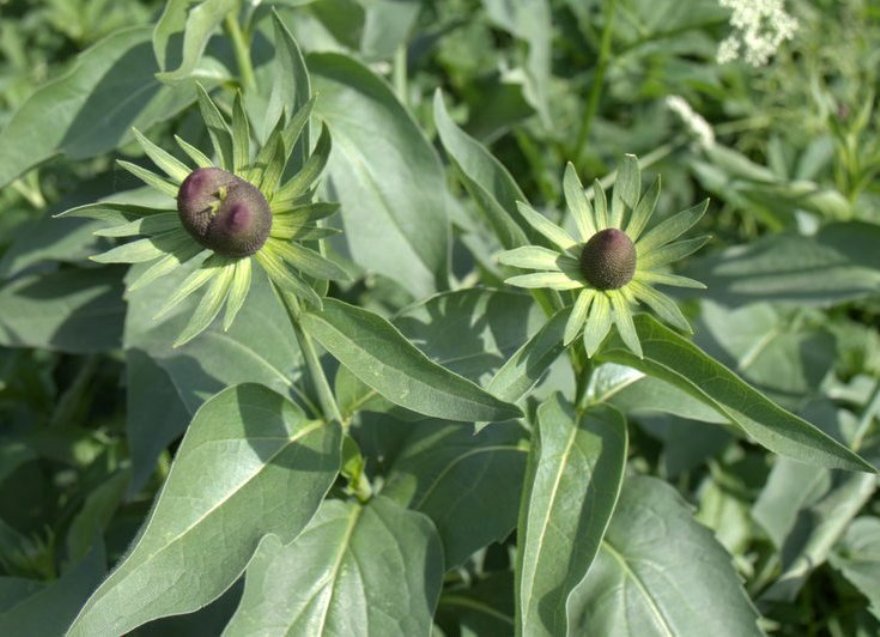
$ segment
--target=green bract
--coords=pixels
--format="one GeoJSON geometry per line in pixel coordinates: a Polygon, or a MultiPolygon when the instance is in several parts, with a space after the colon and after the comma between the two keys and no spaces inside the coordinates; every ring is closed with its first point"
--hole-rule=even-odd
{"type": "Polygon", "coordinates": [[[177,137],[178,145],[196,166],[193,170],[135,130],[135,135],[146,153],[165,175],[161,176],[132,163],[120,161],[121,166],[168,197],[168,203],[155,208],[107,203],[88,205],[68,211],[64,215],[93,217],[117,223],[98,234],[115,237],[140,237],[92,258],[101,263],[154,263],[130,283],[133,290],[163,276],[192,259],[202,258],[202,263],[167,300],[156,316],[162,316],[197,290],[207,286],[207,290],[175,345],[182,345],[206,329],[225,305],[224,330],[229,328],[243,304],[249,289],[254,261],[265,270],[274,285],[315,307],[321,307],[321,298],[306,279],[343,279],[347,276],[337,265],[303,242],[321,240],[336,231],[322,226],[319,221],[337,210],[337,204],[312,202],[314,183],[326,164],[332,143],[325,126],[313,152],[300,171],[281,184],[286,164],[311,114],[313,99],[288,119],[283,114],[262,149],[251,148],[251,132],[239,94],[233,105],[232,120],[229,124],[203,88],[199,87],[199,106],[210,133],[218,165],[192,145],[177,137]]]}
{"type": "Polygon", "coordinates": [[[584,345],[589,356],[594,355],[614,324],[626,345],[641,358],[642,350],[632,319],[632,307],[641,301],[666,321],[683,330],[691,332],[689,324],[673,300],[655,289],[655,285],[703,288],[702,284],[694,280],[669,273],[666,266],[698,250],[708,240],[706,236],[675,241],[702,217],[707,206],[705,202],[677,214],[646,231],[660,192],[660,178],[640,197],[641,177],[637,157],[627,154],[619,171],[609,209],[604,191],[598,182],[594,183],[592,203],[587,196],[572,164],[568,164],[564,177],[564,197],[577,227],[577,239],[526,204],[518,202],[519,211],[532,227],[552,243],[555,249],[536,246],[526,246],[503,252],[498,259],[504,264],[537,271],[508,278],[507,283],[521,287],[579,291],[564,330],[564,344],[568,345],[583,331],[584,345]]]}

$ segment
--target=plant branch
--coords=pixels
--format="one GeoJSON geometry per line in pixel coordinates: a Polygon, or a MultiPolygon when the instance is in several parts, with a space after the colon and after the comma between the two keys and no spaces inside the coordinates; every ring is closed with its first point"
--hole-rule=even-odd
{"type": "Polygon", "coordinates": [[[227,33],[232,43],[235,57],[240,76],[241,86],[245,92],[255,91],[256,87],[256,81],[250,55],[250,48],[242,31],[237,19],[236,11],[228,13],[224,22],[227,33]]]}
{"type": "Polygon", "coordinates": [[[608,0],[607,17],[603,29],[599,55],[595,74],[588,98],[587,104],[571,157],[577,167],[579,163],[587,142],[593,121],[598,110],[598,106],[611,53],[611,42],[614,20],[618,4],[617,0],[608,0]]]}
{"type": "Polygon", "coordinates": [[[298,317],[302,311],[296,296],[275,287],[283,302],[305,361],[311,382],[325,419],[329,422],[335,421],[343,424],[343,419],[311,338],[303,331],[298,317]]]}

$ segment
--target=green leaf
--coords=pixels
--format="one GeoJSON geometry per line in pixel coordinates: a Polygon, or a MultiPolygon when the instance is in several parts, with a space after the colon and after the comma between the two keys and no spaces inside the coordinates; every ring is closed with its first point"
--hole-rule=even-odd
{"type": "Polygon", "coordinates": [[[0,288],[0,344],[12,347],[35,347],[71,353],[91,353],[111,350],[119,347],[126,307],[122,299],[121,268],[111,267],[96,269],[68,269],[18,277],[0,288]]]}
{"type": "Polygon", "coordinates": [[[731,564],[731,557],[714,538],[711,532],[693,519],[689,506],[673,488],[659,480],[648,477],[629,477],[625,483],[600,551],[589,572],[567,602],[570,618],[569,635],[616,635],[638,637],[704,637],[743,637],[763,634],[756,624],[757,615],[731,564]]]}
{"type": "Polygon", "coordinates": [[[442,94],[438,90],[434,97],[434,116],[439,136],[447,155],[456,167],[458,176],[469,193],[483,212],[502,246],[508,250],[529,244],[528,236],[533,233],[517,213],[517,201],[525,202],[526,198],[507,170],[484,146],[461,130],[450,118],[443,102],[442,94]]]}
{"type": "Polygon", "coordinates": [[[338,425],[307,420],[302,412],[287,399],[260,385],[246,384],[226,389],[203,405],[191,423],[164,486],[133,549],[89,599],[69,631],[70,637],[103,634],[122,634],[150,620],[169,615],[194,611],[219,596],[241,573],[263,535],[274,532],[289,540],[307,525],[335,479],[340,461],[341,432],[338,425]]]}
{"type": "Polygon", "coordinates": [[[585,577],[596,555],[615,507],[623,479],[627,449],[626,422],[619,412],[611,408],[600,407],[578,414],[556,394],[538,408],[538,424],[533,437],[530,455],[527,492],[523,498],[518,527],[517,562],[517,579],[519,607],[517,634],[530,636],[575,634],[567,617],[566,602],[578,583],[585,577]]]}
{"type": "Polygon", "coordinates": [[[433,521],[442,540],[447,571],[458,566],[476,551],[494,541],[502,542],[515,527],[520,497],[518,486],[522,483],[527,455],[521,443],[527,432],[516,422],[497,423],[475,435],[472,430],[453,423],[432,421],[407,426],[409,434],[386,474],[382,494],[408,507],[426,513],[433,521]]]}
{"type": "Polygon", "coordinates": [[[767,532],[780,554],[781,575],[760,595],[762,600],[793,601],[813,570],[826,561],[833,546],[845,533],[849,524],[877,490],[877,477],[869,474],[855,474],[819,468],[787,459],[780,459],[774,465],[767,482],[752,510],[753,517],[767,532]]]}
{"type": "MultiPolygon", "coordinates": [[[[473,288],[438,294],[421,303],[411,306],[392,320],[393,324],[412,342],[433,361],[483,386],[499,368],[544,322],[544,315],[528,295],[517,292],[473,288]]],[[[387,410],[389,405],[372,389],[360,382],[345,368],[341,368],[336,378],[337,399],[344,415],[358,409],[387,410]]],[[[517,400],[521,395],[516,395],[508,400],[517,400]]]]}
{"type": "Polygon", "coordinates": [[[209,134],[214,151],[219,160],[220,166],[228,171],[233,171],[234,163],[232,143],[232,130],[216,104],[202,85],[198,83],[197,88],[198,103],[201,115],[209,134]]]}
{"type": "Polygon", "coordinates": [[[708,333],[701,331],[698,343],[711,340],[722,348],[716,357],[735,370],[749,382],[775,399],[792,408],[799,406],[805,399],[818,393],[821,384],[833,366],[836,352],[834,338],[828,330],[811,323],[803,309],[799,309],[793,314],[774,304],[759,303],[731,310],[706,300],[702,305],[700,320],[708,329],[708,333]]]}
{"type": "Polygon", "coordinates": [[[403,107],[386,84],[360,63],[344,55],[329,53],[308,55],[307,60],[315,92],[320,95],[314,110],[332,131],[334,147],[328,167],[328,186],[342,205],[342,216],[347,244],[352,258],[363,267],[395,279],[418,298],[448,286],[447,271],[449,232],[446,208],[448,195],[443,171],[437,154],[411,116],[403,107]]]}
{"type": "Polygon", "coordinates": [[[497,399],[472,382],[431,361],[386,320],[371,312],[327,297],[322,311],[302,313],[301,319],[304,330],[319,342],[326,350],[365,383],[396,404],[425,415],[466,422],[503,420],[518,417],[521,412],[514,406],[497,399]]]}
{"type": "Polygon", "coordinates": [[[653,413],[660,412],[673,415],[679,418],[719,424],[728,424],[729,420],[713,408],[673,385],[657,378],[646,375],[636,369],[606,362],[595,369],[588,390],[593,400],[598,403],[611,403],[623,413],[653,413]]]}
{"type": "MultiPolygon", "coordinates": [[[[329,131],[325,124],[322,129],[314,150],[303,165],[302,169],[281,186],[273,196],[273,201],[293,201],[305,194],[322,173],[330,157],[332,146],[332,139],[329,131]]],[[[277,183],[277,179],[281,176],[282,170],[277,170],[277,175],[273,174],[274,180],[268,176],[270,171],[264,176],[263,185],[268,191],[274,189],[277,183]]],[[[309,109],[308,104],[305,108],[309,109]]]]}
{"type": "MultiPolygon", "coordinates": [[[[204,401],[226,387],[247,382],[259,383],[285,395],[292,396],[301,358],[294,339],[288,338],[288,319],[263,273],[257,268],[252,274],[250,291],[236,321],[226,332],[218,321],[194,340],[179,348],[173,348],[172,344],[186,324],[197,303],[195,296],[184,302],[165,321],[157,322],[152,318],[156,310],[198,263],[191,263],[145,287],[128,294],[129,308],[125,328],[127,407],[127,438],[132,457],[133,475],[128,496],[138,493],[152,472],[160,452],[173,440],[181,435],[194,414],[204,401]]],[[[137,278],[137,270],[133,270],[129,278],[137,278]]]]}
{"type": "Polygon", "coordinates": [[[192,170],[172,155],[151,141],[135,128],[131,131],[147,155],[168,177],[178,184],[185,180],[192,170]]]}
{"type": "Polygon", "coordinates": [[[551,9],[547,0],[534,0],[530,2],[521,3],[502,0],[483,0],[483,4],[490,20],[517,38],[527,42],[528,52],[524,66],[525,78],[524,97],[538,111],[543,125],[549,128],[552,124],[549,104],[551,75],[551,42],[553,31],[551,20],[551,9]]]}
{"type": "Polygon", "coordinates": [[[130,469],[122,469],[110,475],[87,495],[81,509],[73,519],[66,537],[67,553],[70,559],[77,561],[84,559],[95,542],[95,538],[101,536],[121,503],[132,475],[130,469]]]}
{"type": "Polygon", "coordinates": [[[869,599],[871,613],[880,620],[880,521],[875,517],[864,516],[856,519],[849,525],[843,538],[831,556],[831,564],[837,569],[861,592],[869,599]]]}
{"type": "MultiPolygon", "coordinates": [[[[277,63],[271,65],[273,73],[269,101],[265,110],[265,126],[271,128],[274,122],[280,121],[286,110],[289,122],[294,119],[293,114],[301,112],[312,98],[310,79],[302,53],[295,39],[279,17],[277,12],[273,11],[273,29],[277,63]]],[[[288,178],[300,170],[306,161],[310,150],[310,126],[307,117],[302,128],[302,134],[296,142],[283,177],[288,178]]]]}
{"type": "Polygon", "coordinates": [[[550,366],[565,349],[563,342],[564,329],[571,309],[567,308],[558,312],[537,332],[510,357],[489,382],[486,388],[489,392],[503,400],[511,402],[518,400],[532,389],[546,373],[550,366]]]}
{"type": "Polygon", "coordinates": [[[623,227],[623,213],[624,205],[632,210],[636,207],[640,199],[641,187],[641,176],[638,158],[631,154],[625,154],[623,160],[618,169],[612,197],[612,216],[617,223],[612,223],[612,227],[623,227]]]}
{"type": "Polygon", "coordinates": [[[205,0],[198,2],[191,0],[169,0],[153,32],[153,47],[156,57],[163,72],[156,74],[161,80],[171,82],[184,79],[190,75],[197,65],[211,36],[227,15],[238,7],[238,0],[205,0]],[[181,32],[183,32],[181,51],[172,50],[181,32]],[[179,67],[169,72],[166,68],[172,63],[179,63],[179,67]]]}
{"type": "Polygon", "coordinates": [[[643,360],[632,354],[617,337],[602,350],[597,358],[628,366],[668,382],[715,409],[733,424],[771,451],[811,464],[873,473],[875,469],[863,459],[809,423],[782,408],[689,342],[648,315],[637,315],[635,322],[644,353],[643,360]]]}
{"type": "Polygon", "coordinates": [[[29,635],[40,636],[63,635],[79,609],[100,581],[105,573],[105,556],[102,544],[98,543],[86,556],[71,567],[56,580],[44,586],[37,592],[0,612],[0,635],[29,635]]]}
{"type": "Polygon", "coordinates": [[[45,588],[45,583],[42,581],[19,577],[7,576],[0,576],[0,621],[2,621],[3,613],[12,608],[24,600],[33,596],[40,591],[45,588]]]}
{"type": "Polygon", "coordinates": [[[117,31],[80,54],[69,71],[38,89],[18,110],[0,134],[0,189],[35,165],[61,153],[73,159],[89,158],[116,148],[130,139],[132,126],[144,131],[158,121],[166,121],[191,102],[193,98],[191,87],[184,85],[177,87],[163,86],[154,76],[158,69],[149,45],[150,27],[142,26],[117,31]]]}
{"type": "Polygon", "coordinates": [[[241,93],[237,92],[233,103],[232,122],[231,122],[234,170],[234,174],[241,175],[250,161],[250,128],[246,112],[245,112],[241,93]]]}
{"type": "Polygon", "coordinates": [[[95,231],[106,226],[104,222],[79,218],[59,218],[47,215],[17,228],[11,242],[0,257],[0,279],[7,279],[22,272],[29,267],[42,262],[80,263],[86,261],[88,257],[109,247],[106,242],[94,236],[95,231]]]}
{"type": "Polygon", "coordinates": [[[434,622],[447,634],[456,634],[456,630],[462,635],[510,635],[514,631],[513,574],[510,570],[491,573],[474,581],[472,586],[465,589],[450,590],[441,596],[434,622]]]}
{"type": "Polygon", "coordinates": [[[694,260],[682,273],[705,282],[709,291],[700,295],[731,307],[764,300],[771,302],[825,307],[875,294],[880,286],[880,261],[876,247],[880,242],[880,226],[863,222],[832,223],[821,228],[814,236],[775,234],[757,240],[747,245],[735,246],[710,257],[694,260]]]}
{"type": "Polygon", "coordinates": [[[365,505],[327,500],[307,528],[290,544],[284,545],[276,535],[269,535],[261,543],[247,570],[244,595],[237,611],[224,632],[226,637],[278,634],[297,636],[326,635],[406,637],[429,634],[442,579],[442,551],[433,526],[424,515],[405,509],[383,497],[376,497],[365,505]]]}

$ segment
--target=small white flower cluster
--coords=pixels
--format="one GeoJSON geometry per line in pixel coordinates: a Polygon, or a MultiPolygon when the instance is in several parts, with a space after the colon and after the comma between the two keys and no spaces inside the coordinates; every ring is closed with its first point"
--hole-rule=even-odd
{"type": "Polygon", "coordinates": [[[713,146],[715,142],[715,137],[713,129],[710,125],[702,116],[695,112],[685,99],[677,95],[667,96],[665,101],[668,108],[677,114],[695,136],[698,142],[704,149],[713,146]]]}
{"type": "Polygon", "coordinates": [[[798,26],[797,20],[785,11],[783,0],[719,0],[721,6],[732,10],[730,23],[735,31],[720,43],[717,55],[718,64],[730,62],[742,56],[746,62],[755,67],[764,66],[784,41],[791,40],[798,26]]]}

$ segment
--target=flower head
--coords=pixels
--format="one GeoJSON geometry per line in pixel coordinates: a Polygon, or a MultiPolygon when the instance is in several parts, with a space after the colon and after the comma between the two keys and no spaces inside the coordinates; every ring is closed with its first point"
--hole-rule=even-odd
{"type": "Polygon", "coordinates": [[[191,168],[134,130],[135,136],[151,160],[163,171],[164,177],[130,162],[118,161],[121,166],[166,196],[166,202],[154,207],[101,203],[78,207],[62,214],[102,219],[118,224],[96,233],[105,236],[138,238],[91,258],[102,263],[154,263],[130,283],[130,289],[140,288],[194,259],[201,259],[201,264],[166,301],[156,318],[165,314],[189,296],[207,285],[207,290],[175,345],[183,344],[205,330],[225,306],[224,329],[230,328],[249,291],[254,261],[263,268],[276,288],[320,308],[321,299],[307,279],[345,279],[346,273],[316,250],[314,243],[336,231],[322,226],[320,220],[336,211],[337,204],[313,203],[313,184],[322,171],[330,154],[330,136],[324,127],[313,152],[286,181],[282,179],[297,142],[308,121],[314,100],[288,118],[283,113],[262,149],[252,149],[251,130],[239,95],[233,104],[231,125],[205,91],[199,86],[199,104],[219,165],[193,146],[176,137],[177,144],[196,166],[191,168]]]}
{"type": "Polygon", "coordinates": [[[518,203],[519,211],[530,225],[553,245],[552,249],[536,246],[525,246],[504,252],[499,256],[500,263],[537,272],[510,277],[506,283],[526,288],[543,288],[578,291],[564,331],[564,343],[568,346],[582,331],[587,354],[592,357],[614,324],[626,346],[641,357],[642,351],[632,318],[632,307],[641,301],[671,325],[690,332],[690,326],[674,301],[653,287],[659,285],[703,288],[701,283],[666,271],[667,266],[699,249],[708,240],[707,236],[675,241],[696,223],[706,211],[707,202],[676,214],[650,229],[646,229],[660,193],[660,179],[640,198],[641,178],[636,156],[627,155],[619,171],[609,209],[605,194],[598,181],[594,184],[592,204],[586,195],[573,166],[569,162],[564,177],[564,192],[567,205],[574,218],[578,239],[524,203],[518,203]]]}
{"type": "Polygon", "coordinates": [[[720,43],[717,55],[718,64],[724,64],[735,60],[742,54],[746,62],[755,67],[764,66],[784,41],[792,39],[798,27],[798,21],[785,11],[783,0],[719,0],[720,5],[732,11],[730,22],[734,32],[720,43]]]}

